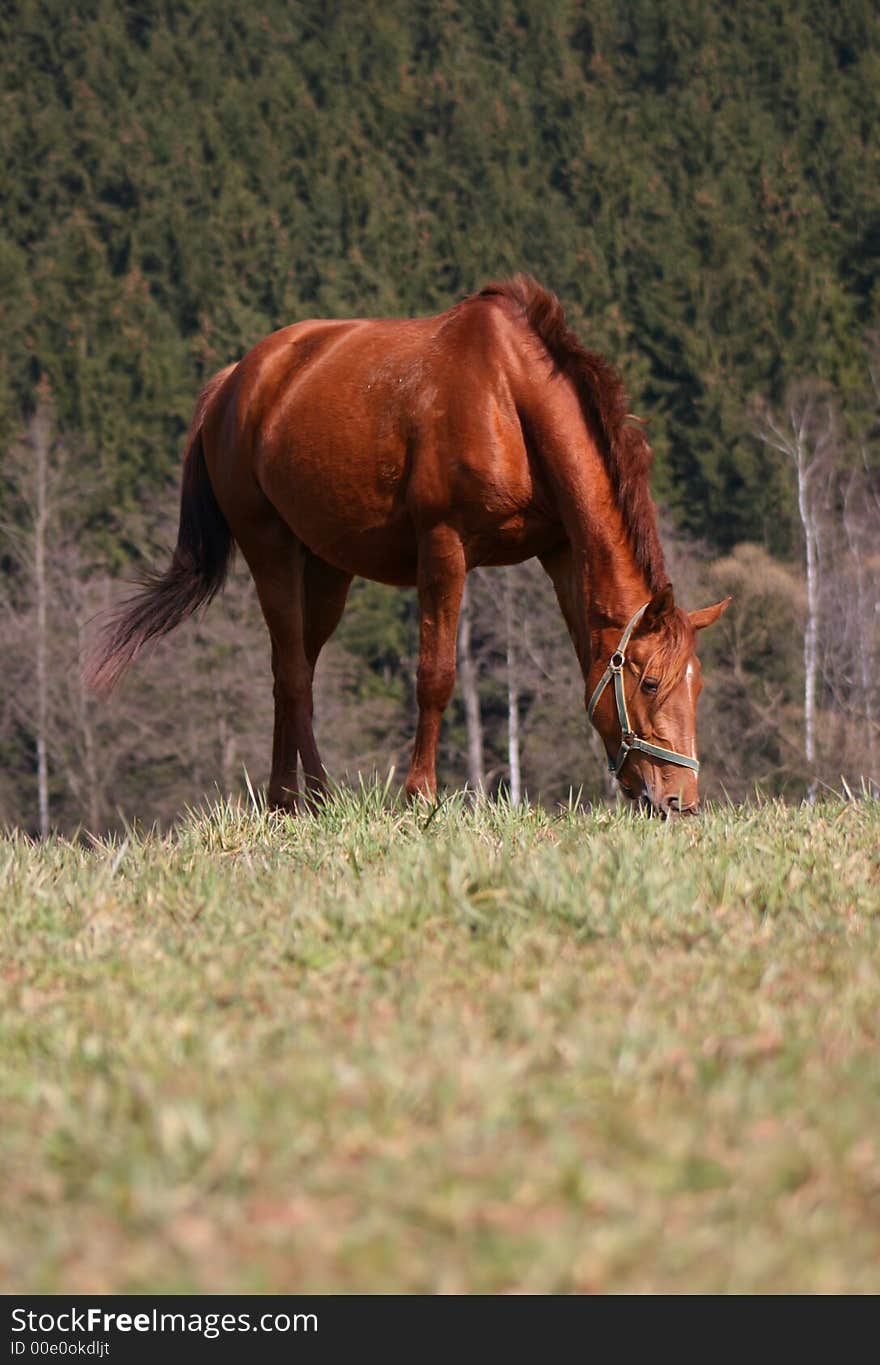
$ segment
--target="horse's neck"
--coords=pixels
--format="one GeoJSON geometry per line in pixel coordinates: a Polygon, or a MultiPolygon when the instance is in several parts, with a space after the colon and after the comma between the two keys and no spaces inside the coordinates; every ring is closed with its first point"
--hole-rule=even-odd
{"type": "Polygon", "coordinates": [[[632,542],[602,456],[582,417],[576,426],[569,427],[568,439],[544,445],[544,458],[557,492],[558,510],[572,553],[572,564],[592,631],[611,625],[624,624],[651,595],[644,573],[637,564],[632,542]]]}
{"type": "Polygon", "coordinates": [[[621,530],[619,534],[610,534],[607,522],[600,517],[582,527],[584,538],[582,544],[572,543],[574,565],[581,564],[581,582],[589,629],[593,634],[609,626],[623,626],[651,596],[644,575],[637,567],[628,535],[621,530]]]}
{"type": "Polygon", "coordinates": [[[609,626],[623,626],[652,595],[645,576],[636,561],[631,538],[623,519],[604,460],[584,420],[577,398],[560,385],[554,394],[552,419],[542,421],[539,435],[542,464],[556,500],[558,513],[571,551],[567,567],[570,626],[582,664],[588,667],[598,632],[609,626]]]}
{"type": "Polygon", "coordinates": [[[593,660],[599,654],[599,639],[601,631],[612,626],[621,633],[626,624],[651,595],[643,576],[637,568],[628,539],[609,536],[607,525],[600,519],[595,522],[587,518],[570,537],[571,550],[569,563],[572,634],[585,680],[593,660]]]}

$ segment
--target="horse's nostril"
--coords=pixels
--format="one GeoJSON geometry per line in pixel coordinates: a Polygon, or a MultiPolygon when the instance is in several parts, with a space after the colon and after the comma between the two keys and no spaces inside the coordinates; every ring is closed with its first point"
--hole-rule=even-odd
{"type": "Polygon", "coordinates": [[[664,798],[663,803],[663,808],[667,813],[678,812],[682,809],[679,796],[672,795],[664,798]]]}

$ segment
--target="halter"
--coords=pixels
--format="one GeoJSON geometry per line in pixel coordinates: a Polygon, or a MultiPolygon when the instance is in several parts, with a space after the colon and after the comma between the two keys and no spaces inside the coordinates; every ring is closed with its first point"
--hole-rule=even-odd
{"type": "Polygon", "coordinates": [[[609,761],[609,770],[614,776],[618,775],[630,751],[636,750],[658,759],[691,769],[696,773],[700,766],[698,760],[653,744],[639,737],[630,727],[622,675],[626,659],[625,651],[635,626],[639,623],[649,604],[645,603],[633,616],[625,628],[616,651],[612,654],[609,663],[588,704],[588,717],[592,723],[595,708],[608,683],[614,678],[614,692],[621,731],[621,743],[616,758],[609,761]]]}

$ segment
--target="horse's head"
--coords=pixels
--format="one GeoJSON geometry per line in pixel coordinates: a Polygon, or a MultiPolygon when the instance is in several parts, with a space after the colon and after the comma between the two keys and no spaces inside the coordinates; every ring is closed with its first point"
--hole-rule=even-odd
{"type": "Polygon", "coordinates": [[[671,586],[665,586],[623,628],[616,626],[599,631],[587,688],[588,714],[604,741],[611,769],[627,797],[663,814],[694,813],[698,806],[696,727],[696,704],[702,687],[700,665],[695,652],[696,632],[712,624],[726,608],[731,598],[690,614],[676,607],[671,586]]]}

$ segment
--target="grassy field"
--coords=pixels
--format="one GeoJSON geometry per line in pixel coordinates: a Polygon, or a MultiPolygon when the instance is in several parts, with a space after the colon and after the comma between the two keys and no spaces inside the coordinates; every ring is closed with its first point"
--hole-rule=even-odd
{"type": "Polygon", "coordinates": [[[432,815],[405,811],[375,792],[336,800],[322,815],[294,821],[221,806],[173,831],[86,849],[59,840],[39,847],[18,836],[0,841],[0,1082],[2,1177],[0,1280],[5,1291],[880,1291],[880,804],[866,801],[794,809],[772,806],[719,810],[670,826],[617,813],[560,815],[451,802],[432,815]]]}

